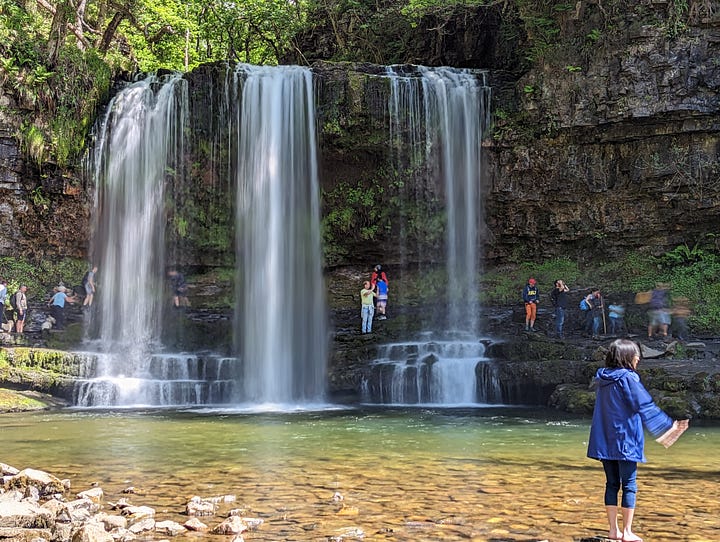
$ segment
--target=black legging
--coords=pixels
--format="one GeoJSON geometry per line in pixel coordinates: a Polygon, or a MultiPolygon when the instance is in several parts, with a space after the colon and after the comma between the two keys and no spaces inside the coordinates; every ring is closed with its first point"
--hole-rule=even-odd
{"type": "Polygon", "coordinates": [[[63,329],[65,323],[64,312],[64,308],[57,305],[52,305],[51,308],[53,318],[56,320],[55,325],[56,329],[63,329]]]}

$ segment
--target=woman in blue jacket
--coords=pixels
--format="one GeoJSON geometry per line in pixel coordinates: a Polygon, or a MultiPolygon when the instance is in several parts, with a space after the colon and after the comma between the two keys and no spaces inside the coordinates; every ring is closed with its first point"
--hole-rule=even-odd
{"type": "Polygon", "coordinates": [[[688,426],[688,420],[674,421],[655,405],[650,395],[641,383],[636,370],[640,357],[639,347],[631,340],[619,339],[611,344],[606,358],[605,367],[598,370],[592,385],[596,391],[596,399],[589,439],[587,456],[602,461],[606,477],[604,501],[609,525],[609,539],[627,542],[642,542],[641,538],[632,532],[637,487],[636,478],[638,462],[645,462],[643,425],[664,446],[669,447],[688,426]],[[623,530],[618,528],[618,492],[622,486],[622,506],[623,530]]]}

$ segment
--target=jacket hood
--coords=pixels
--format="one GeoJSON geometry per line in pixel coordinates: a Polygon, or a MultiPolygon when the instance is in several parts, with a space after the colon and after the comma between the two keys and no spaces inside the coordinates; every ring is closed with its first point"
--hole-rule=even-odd
{"type": "Polygon", "coordinates": [[[623,368],[601,368],[597,371],[596,378],[596,384],[599,386],[605,386],[613,384],[621,379],[631,372],[630,370],[623,368]]]}

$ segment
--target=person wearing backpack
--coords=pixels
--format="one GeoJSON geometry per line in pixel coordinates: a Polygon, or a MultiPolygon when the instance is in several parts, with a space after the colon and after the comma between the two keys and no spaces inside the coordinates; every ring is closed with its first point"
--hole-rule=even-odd
{"type": "Polygon", "coordinates": [[[22,285],[15,294],[11,297],[11,304],[15,312],[15,318],[16,322],[15,327],[17,333],[24,333],[24,326],[27,315],[27,299],[26,294],[28,286],[22,285]]]}
{"type": "Polygon", "coordinates": [[[376,284],[376,290],[377,294],[376,303],[376,309],[379,315],[377,318],[379,320],[387,320],[386,311],[388,296],[388,286],[386,281],[382,277],[378,277],[376,284]]]}

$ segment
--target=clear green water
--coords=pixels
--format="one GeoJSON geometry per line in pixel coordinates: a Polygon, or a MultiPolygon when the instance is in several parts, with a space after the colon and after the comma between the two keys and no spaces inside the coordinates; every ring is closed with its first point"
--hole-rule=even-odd
{"type": "MultiPolygon", "coordinates": [[[[602,500],[604,478],[599,463],[585,457],[589,420],[563,419],[553,412],[479,409],[466,411],[400,410],[354,410],[317,413],[259,414],[179,412],[74,412],[0,415],[0,460],[19,468],[30,467],[46,470],[73,483],[73,491],[82,491],[96,482],[104,489],[106,503],[126,496],[133,504],[156,507],[158,520],[185,521],[184,506],[191,496],[237,495],[237,501],[221,506],[221,515],[203,520],[213,527],[230,508],[245,508],[245,514],[266,520],[259,530],[245,535],[246,540],[324,540],[362,531],[366,540],[426,541],[437,540],[535,540],[570,541],[606,533],[602,500]],[[121,490],[133,485],[137,493],[124,496],[121,490]],[[337,491],[344,497],[340,503],[332,499],[337,491]]],[[[693,427],[668,451],[650,440],[645,444],[649,463],[640,467],[636,531],[648,541],[720,541],[720,427],[693,427]]],[[[223,538],[207,534],[182,537],[215,540],[223,538]]]]}

